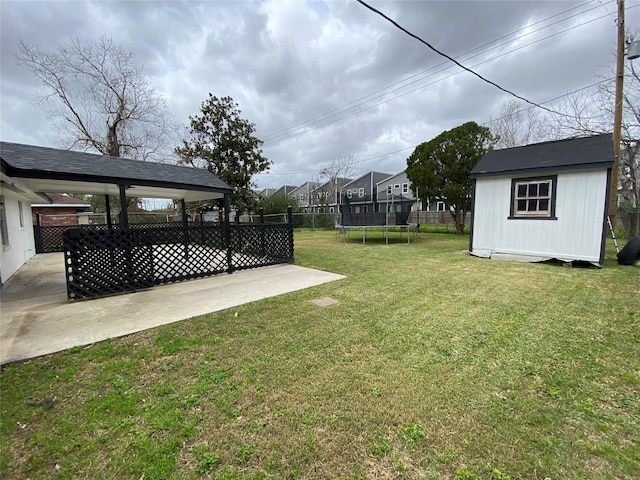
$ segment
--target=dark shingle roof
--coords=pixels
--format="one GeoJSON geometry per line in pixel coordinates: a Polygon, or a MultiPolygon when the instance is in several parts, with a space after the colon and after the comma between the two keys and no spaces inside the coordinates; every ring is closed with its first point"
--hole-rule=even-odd
{"type": "Polygon", "coordinates": [[[91,207],[91,203],[68,195],[55,192],[41,192],[50,200],[51,204],[62,205],[83,205],[87,207],[91,207]]]}
{"type": "Polygon", "coordinates": [[[231,188],[217,177],[204,169],[126,159],[74,151],[5,142],[0,142],[0,155],[3,173],[13,177],[85,182],[103,184],[127,184],[168,189],[175,189],[207,192],[230,193],[231,188]]]}
{"type": "Polygon", "coordinates": [[[607,168],[613,165],[614,158],[612,138],[612,134],[603,134],[594,136],[539,143],[525,146],[491,151],[487,152],[470,173],[472,178],[483,176],[495,176],[500,175],[537,173],[590,168],[607,168]]]}

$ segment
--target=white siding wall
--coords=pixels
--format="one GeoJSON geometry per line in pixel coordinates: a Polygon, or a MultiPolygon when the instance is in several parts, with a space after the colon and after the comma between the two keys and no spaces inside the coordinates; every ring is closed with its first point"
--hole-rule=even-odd
{"type": "Polygon", "coordinates": [[[543,220],[509,219],[511,195],[511,177],[496,177],[477,180],[475,194],[475,210],[472,251],[478,256],[491,256],[495,254],[515,255],[595,262],[599,262],[602,236],[607,180],[606,171],[577,171],[558,174],[556,198],[556,220],[543,220]]]}
{"type": "Polygon", "coordinates": [[[30,203],[22,199],[23,215],[23,225],[21,228],[18,202],[21,200],[10,191],[4,188],[1,195],[4,195],[5,209],[7,221],[9,241],[9,245],[3,245],[0,238],[0,276],[2,283],[6,282],[28,259],[35,255],[35,246],[30,203]]]}

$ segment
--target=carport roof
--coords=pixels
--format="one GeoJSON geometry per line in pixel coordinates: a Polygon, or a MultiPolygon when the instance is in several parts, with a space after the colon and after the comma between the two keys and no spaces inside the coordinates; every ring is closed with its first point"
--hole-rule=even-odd
{"type": "Polygon", "coordinates": [[[214,175],[204,169],[149,162],[60,149],[4,142],[0,142],[0,154],[2,174],[12,178],[12,187],[19,188],[24,187],[34,192],[54,192],[119,195],[119,185],[126,185],[128,196],[154,198],[170,198],[191,201],[221,198],[232,191],[231,187],[214,175]]]}
{"type": "Polygon", "coordinates": [[[486,153],[469,174],[473,178],[491,176],[538,173],[560,171],[597,168],[611,168],[614,161],[612,134],[602,134],[593,136],[552,141],[505,149],[493,150],[486,153]]]}

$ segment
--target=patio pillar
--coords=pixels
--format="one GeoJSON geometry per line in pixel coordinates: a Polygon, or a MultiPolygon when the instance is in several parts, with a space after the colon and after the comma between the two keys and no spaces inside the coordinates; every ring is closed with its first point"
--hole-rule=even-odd
{"type": "Polygon", "coordinates": [[[109,194],[105,195],[105,208],[107,217],[107,221],[108,229],[112,230],[113,226],[111,212],[110,201],[109,194]]]}
{"type": "Polygon", "coordinates": [[[188,227],[188,219],[186,209],[186,203],[184,199],[181,199],[181,203],[182,219],[183,225],[185,228],[188,227]]]}
{"type": "Polygon", "coordinates": [[[120,196],[121,210],[121,214],[120,229],[129,229],[128,218],[127,206],[126,197],[126,185],[122,184],[119,184],[120,196]]]}
{"type": "Polygon", "coordinates": [[[230,204],[229,197],[226,193],[224,196],[224,223],[229,226],[230,220],[230,214],[229,209],[230,211],[230,204]]]}
{"type": "Polygon", "coordinates": [[[188,248],[189,244],[189,239],[188,220],[186,208],[186,203],[184,199],[181,199],[182,220],[184,231],[183,237],[184,249],[184,254],[185,260],[188,260],[189,256],[188,248]]]}
{"type": "Polygon", "coordinates": [[[36,253],[45,253],[43,242],[42,233],[42,218],[41,220],[42,214],[37,212],[36,217],[36,225],[34,225],[34,230],[36,233],[34,237],[36,253]]]}

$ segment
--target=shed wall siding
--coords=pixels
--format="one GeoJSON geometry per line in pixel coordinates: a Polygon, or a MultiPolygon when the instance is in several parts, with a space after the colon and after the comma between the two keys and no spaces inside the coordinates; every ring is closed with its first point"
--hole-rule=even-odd
{"type": "Polygon", "coordinates": [[[476,185],[475,212],[472,249],[475,254],[482,256],[501,254],[599,262],[607,184],[607,171],[577,171],[558,174],[556,197],[556,220],[509,219],[511,195],[511,177],[478,178],[476,185]]]}
{"type": "Polygon", "coordinates": [[[0,276],[2,283],[6,282],[25,262],[35,255],[35,246],[30,204],[26,201],[22,200],[23,208],[23,227],[20,226],[19,206],[18,205],[19,199],[5,188],[2,193],[5,199],[5,208],[9,241],[8,245],[0,244],[0,276]]]}

